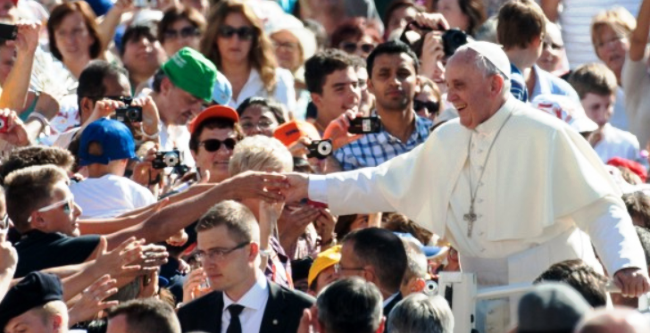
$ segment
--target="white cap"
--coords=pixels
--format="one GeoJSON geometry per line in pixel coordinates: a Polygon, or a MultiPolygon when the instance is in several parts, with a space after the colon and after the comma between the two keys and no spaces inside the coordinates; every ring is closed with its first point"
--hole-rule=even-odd
{"type": "Polygon", "coordinates": [[[480,54],[486,58],[503,74],[509,79],[511,78],[511,65],[509,60],[507,56],[500,45],[489,42],[483,41],[475,41],[464,45],[464,46],[473,50],[480,54]]]}
{"type": "Polygon", "coordinates": [[[582,106],[567,96],[562,95],[542,94],[535,97],[531,103],[534,107],[560,119],[569,124],[573,128],[580,133],[585,132],[591,132],[598,129],[598,125],[586,116],[586,114],[582,106]]]}

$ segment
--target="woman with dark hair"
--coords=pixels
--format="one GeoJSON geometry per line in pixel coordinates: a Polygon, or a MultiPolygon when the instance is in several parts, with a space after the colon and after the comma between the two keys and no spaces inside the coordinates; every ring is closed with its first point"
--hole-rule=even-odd
{"type": "Polygon", "coordinates": [[[458,28],[473,36],[482,24],[486,21],[487,17],[484,0],[438,0],[436,6],[436,11],[443,15],[451,28],[458,28]]]}
{"type": "Polygon", "coordinates": [[[192,7],[178,6],[173,6],[165,11],[163,17],[158,26],[158,38],[168,57],[174,55],[177,51],[186,46],[198,50],[201,36],[205,30],[206,23],[205,19],[201,13],[192,7]]]}
{"type": "Polygon", "coordinates": [[[334,32],[331,37],[330,43],[330,47],[340,49],[350,54],[354,54],[366,59],[372,51],[382,40],[380,29],[374,21],[370,21],[363,18],[352,18],[341,24],[334,32]]]}
{"type": "Polygon", "coordinates": [[[246,99],[253,96],[273,98],[285,106],[290,111],[294,111],[294,106],[296,102],[293,77],[289,71],[279,68],[276,63],[273,46],[269,38],[264,31],[262,24],[248,4],[235,0],[224,0],[213,7],[208,18],[208,26],[205,34],[200,44],[200,51],[217,66],[231,84],[233,93],[229,106],[236,108],[246,99]]]}
{"type": "Polygon", "coordinates": [[[237,110],[240,120],[240,124],[246,136],[251,136],[261,134],[272,138],[275,130],[278,126],[286,122],[284,113],[281,105],[264,98],[256,97],[252,97],[247,99],[239,106],[237,110]]]}

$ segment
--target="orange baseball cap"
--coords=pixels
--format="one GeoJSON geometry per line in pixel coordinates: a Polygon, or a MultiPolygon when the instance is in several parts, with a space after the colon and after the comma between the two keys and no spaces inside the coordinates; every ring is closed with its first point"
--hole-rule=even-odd
{"type": "Polygon", "coordinates": [[[190,122],[189,127],[190,132],[193,133],[195,130],[204,121],[211,118],[224,118],[232,120],[236,123],[239,122],[239,118],[238,114],[236,110],[230,107],[221,105],[217,105],[209,107],[204,110],[195,118],[190,122]]]}
{"type": "Polygon", "coordinates": [[[322,139],[317,130],[312,124],[305,121],[293,120],[279,126],[274,132],[273,137],[281,141],[284,145],[288,147],[301,138],[306,136],[313,140],[318,140],[322,139]]]}

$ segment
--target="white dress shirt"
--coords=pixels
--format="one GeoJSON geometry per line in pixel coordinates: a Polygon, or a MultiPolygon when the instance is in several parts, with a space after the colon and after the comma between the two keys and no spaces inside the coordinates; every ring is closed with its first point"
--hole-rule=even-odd
{"type": "Polygon", "coordinates": [[[602,132],[603,136],[600,142],[598,142],[594,148],[596,152],[603,162],[606,163],[612,158],[617,157],[624,158],[635,162],[639,157],[639,142],[635,136],[632,133],[621,130],[607,123],[605,124],[602,132]]]}
{"type": "Polygon", "coordinates": [[[222,312],[222,318],[221,333],[225,333],[230,323],[231,316],[228,307],[232,304],[237,304],[245,307],[239,316],[243,333],[248,333],[259,332],[267,303],[269,298],[269,289],[268,282],[264,274],[258,270],[256,283],[236,302],[230,299],[224,291],[223,295],[224,305],[222,312]]]}
{"type": "Polygon", "coordinates": [[[287,70],[280,68],[276,68],[275,75],[276,85],[274,91],[268,92],[266,89],[258,71],[254,69],[251,70],[247,81],[236,98],[234,95],[228,105],[229,106],[236,109],[243,101],[251,97],[260,97],[269,98],[281,104],[290,112],[294,112],[296,107],[296,95],[294,85],[294,80],[292,74],[287,70]]]}

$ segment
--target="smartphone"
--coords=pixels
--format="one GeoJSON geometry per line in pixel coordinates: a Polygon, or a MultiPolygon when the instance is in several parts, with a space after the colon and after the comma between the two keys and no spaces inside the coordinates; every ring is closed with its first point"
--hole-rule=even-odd
{"type": "Polygon", "coordinates": [[[362,134],[377,133],[381,131],[381,122],[379,117],[358,117],[350,121],[350,126],[347,131],[352,134],[362,134]]]}
{"type": "Polygon", "coordinates": [[[0,23],[0,39],[9,40],[15,40],[17,37],[18,30],[16,26],[8,24],[0,23]]]}

